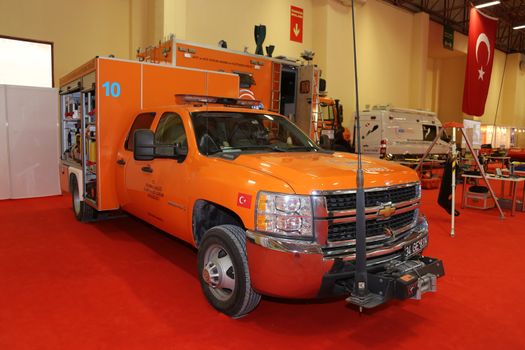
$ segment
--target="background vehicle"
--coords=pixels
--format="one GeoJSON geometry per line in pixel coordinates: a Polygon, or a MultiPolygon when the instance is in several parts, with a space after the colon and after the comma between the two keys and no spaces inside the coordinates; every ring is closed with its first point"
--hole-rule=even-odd
{"type": "MultiPolygon", "coordinates": [[[[367,110],[360,112],[361,122],[362,153],[383,158],[390,154],[392,159],[399,160],[407,158],[417,158],[423,155],[437,135],[442,125],[435,113],[417,110],[386,107],[377,107],[371,110],[367,110]]],[[[446,155],[449,151],[449,146],[447,142],[443,140],[439,140],[431,151],[430,155],[446,155]]]]}
{"type": "MultiPolygon", "coordinates": [[[[81,221],[95,220],[114,210],[125,211],[198,248],[198,271],[203,293],[214,308],[234,318],[251,312],[259,302],[262,294],[291,298],[312,298],[348,294],[353,287],[356,238],[355,175],[357,159],[354,155],[323,150],[284,116],[265,110],[257,110],[258,101],[237,100],[238,75],[103,58],[97,58],[63,79],[62,98],[63,183],[71,189],[74,214],[81,221]],[[69,158],[71,146],[77,144],[77,137],[68,137],[80,123],[80,159],[69,158]],[[70,109],[78,106],[78,113],[66,118],[70,109]],[[224,92],[226,97],[209,96],[215,92],[224,92]],[[179,95],[183,90],[192,94],[179,95]]],[[[441,261],[420,255],[428,243],[428,224],[419,211],[420,187],[417,174],[403,166],[376,159],[364,160],[367,224],[367,252],[370,289],[376,297],[370,308],[393,298],[405,299],[435,290],[436,280],[445,273],[441,261]]]]}

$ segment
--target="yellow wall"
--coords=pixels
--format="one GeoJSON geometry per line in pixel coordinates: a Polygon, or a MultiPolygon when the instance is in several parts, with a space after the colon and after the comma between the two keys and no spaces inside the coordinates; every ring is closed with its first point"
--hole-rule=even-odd
{"type": "MultiPolygon", "coordinates": [[[[327,81],[327,91],[330,96],[340,99],[344,107],[344,124],[348,126],[353,119],[353,112],[355,109],[355,92],[353,63],[352,28],[351,14],[350,9],[334,1],[328,2],[324,1],[325,15],[326,16],[323,20],[326,24],[326,30],[323,37],[319,38],[319,43],[325,46],[313,47],[316,52],[324,52],[325,61],[316,61],[323,70],[323,76],[327,81]]],[[[317,14],[315,19],[318,20],[317,14]]]]}
{"type": "Polygon", "coordinates": [[[274,55],[283,55],[299,59],[301,51],[312,48],[312,23],[313,17],[311,0],[268,0],[264,1],[248,0],[224,0],[220,1],[200,0],[191,0],[186,2],[186,8],[187,14],[185,30],[185,37],[176,32],[172,32],[179,38],[200,43],[215,45],[222,39],[227,41],[229,48],[240,51],[247,47],[250,53],[255,53],[254,25],[262,24],[266,25],[266,36],[263,46],[275,45],[274,55]],[[301,7],[304,11],[304,23],[303,44],[289,41],[290,5],[301,7]]]}
{"type": "MultiPolygon", "coordinates": [[[[356,18],[358,53],[360,100],[361,105],[389,104],[400,107],[410,107],[410,88],[413,32],[413,15],[405,11],[393,7],[382,1],[371,0],[357,8],[356,18]]],[[[345,33],[340,33],[341,40],[350,40],[350,36],[345,33]]]]}
{"type": "Polygon", "coordinates": [[[0,1],[0,33],[4,35],[54,42],[55,85],[59,84],[57,79],[96,55],[104,55],[113,54],[119,57],[129,58],[130,48],[130,0],[92,0],[88,1],[64,0],[30,0],[8,1],[0,1]]]}
{"type": "Polygon", "coordinates": [[[518,127],[525,128],[525,55],[521,54],[514,54],[519,57],[518,63],[515,67],[517,80],[515,95],[515,100],[514,104],[516,105],[516,112],[513,118],[513,122],[515,122],[518,127]],[[524,62],[521,65],[520,69],[520,62],[524,62]]]}
{"type": "Polygon", "coordinates": [[[437,111],[439,118],[442,122],[455,121],[462,121],[463,118],[462,109],[463,87],[466,61],[464,57],[454,57],[450,58],[444,58],[440,60],[439,78],[440,82],[439,87],[439,93],[437,107],[437,111]]]}
{"type": "MultiPolygon", "coordinates": [[[[96,55],[114,54],[122,58],[134,58],[136,50],[156,43],[172,33],[181,39],[213,45],[222,39],[227,40],[229,48],[241,51],[247,46],[249,52],[254,52],[253,26],[264,23],[267,27],[265,46],[271,44],[277,46],[273,54],[297,58],[303,50],[314,50],[316,54],[314,61],[322,70],[330,96],[341,99],[345,107],[345,125],[351,125],[355,108],[351,11],[338,0],[118,0],[92,0],[87,2],[76,0],[21,0],[0,2],[0,34],[49,41],[55,43],[55,85],[59,77],[96,55]],[[304,9],[304,23],[303,44],[289,41],[290,4],[304,9]]],[[[461,113],[462,95],[467,43],[466,35],[455,33],[455,51],[442,49],[442,26],[428,20],[428,15],[410,13],[379,0],[369,0],[356,6],[356,15],[360,102],[361,110],[367,105],[386,104],[402,107],[430,109],[436,111],[442,120],[462,120],[465,116],[461,113]]],[[[496,51],[485,115],[478,119],[487,124],[493,124],[502,80],[503,87],[496,120],[497,125],[525,127],[525,72],[519,69],[519,63],[525,58],[518,54],[508,56],[505,68],[505,54],[496,51]]]]}

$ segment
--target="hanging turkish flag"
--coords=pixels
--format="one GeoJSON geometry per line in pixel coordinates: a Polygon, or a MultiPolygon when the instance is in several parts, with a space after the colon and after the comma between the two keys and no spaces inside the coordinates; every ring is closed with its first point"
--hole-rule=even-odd
{"type": "Polygon", "coordinates": [[[463,100],[463,112],[470,115],[481,116],[484,112],[490,81],[494,56],[494,48],[496,39],[497,19],[492,18],[485,15],[472,8],[470,12],[470,17],[467,58],[463,100]]]}

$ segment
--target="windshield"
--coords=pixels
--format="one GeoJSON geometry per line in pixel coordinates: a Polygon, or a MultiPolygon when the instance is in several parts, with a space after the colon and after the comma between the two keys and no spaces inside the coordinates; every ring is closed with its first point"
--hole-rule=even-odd
{"type": "Polygon", "coordinates": [[[209,155],[221,152],[296,152],[319,151],[318,147],[292,123],[282,116],[265,114],[234,112],[195,112],[191,115],[199,150],[202,154],[209,155]]]}

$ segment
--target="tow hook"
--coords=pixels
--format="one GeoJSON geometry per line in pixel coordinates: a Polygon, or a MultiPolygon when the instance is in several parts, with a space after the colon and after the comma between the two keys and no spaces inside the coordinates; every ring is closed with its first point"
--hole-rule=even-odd
{"type": "Polygon", "coordinates": [[[420,300],[423,294],[427,292],[436,292],[437,290],[437,276],[433,274],[428,273],[428,274],[418,278],[417,289],[416,294],[410,298],[413,299],[420,300]]]}

